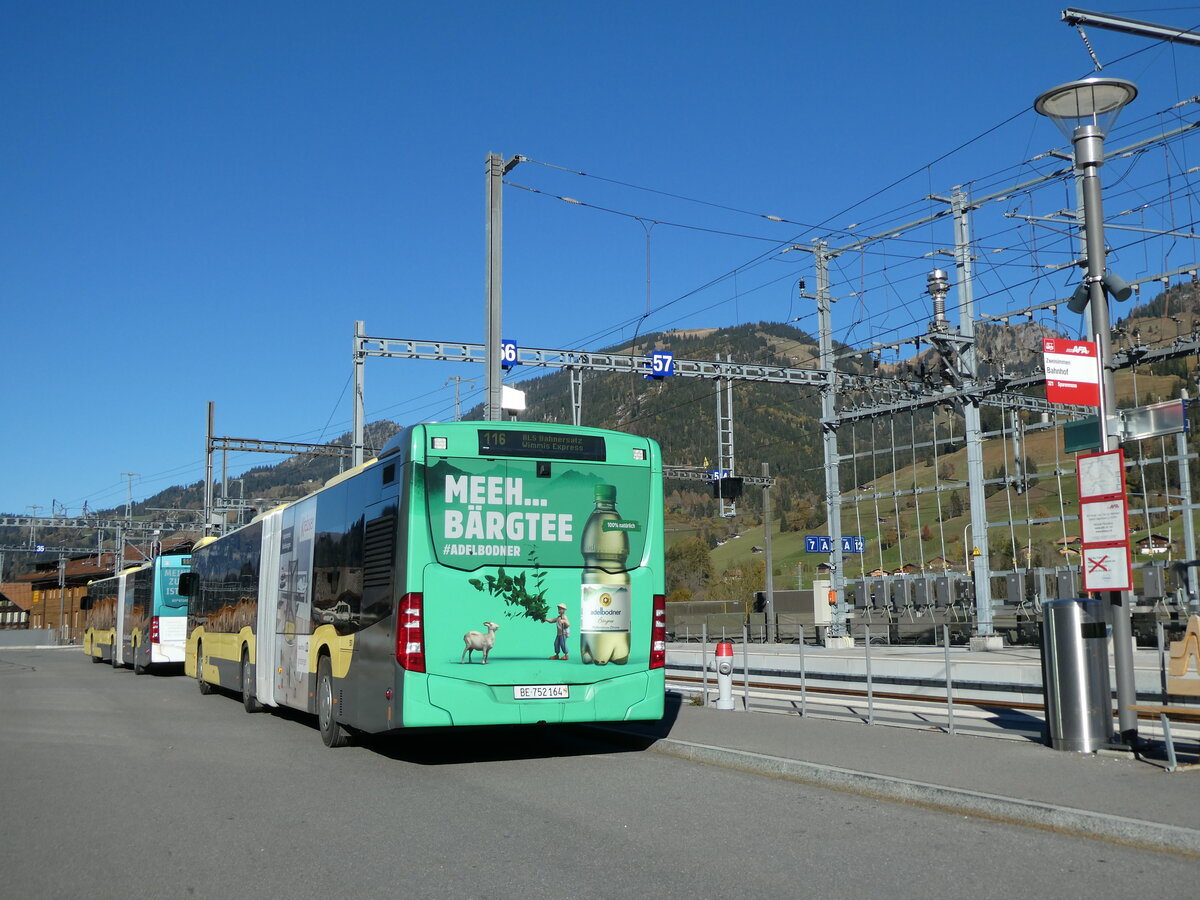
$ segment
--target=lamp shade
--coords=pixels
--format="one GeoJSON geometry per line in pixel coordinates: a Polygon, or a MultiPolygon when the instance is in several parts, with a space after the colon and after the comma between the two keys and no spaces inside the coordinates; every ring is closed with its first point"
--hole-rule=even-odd
{"type": "Polygon", "coordinates": [[[1040,95],[1033,106],[1037,112],[1050,118],[1068,139],[1072,138],[1077,127],[1084,125],[1095,125],[1106,135],[1115,123],[1122,108],[1136,97],[1138,92],[1136,85],[1126,79],[1091,77],[1052,88],[1040,95]]]}

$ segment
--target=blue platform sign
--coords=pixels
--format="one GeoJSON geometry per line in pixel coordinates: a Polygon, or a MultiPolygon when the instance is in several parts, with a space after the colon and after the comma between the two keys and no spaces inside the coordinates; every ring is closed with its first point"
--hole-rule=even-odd
{"type": "MultiPolygon", "coordinates": [[[[833,548],[832,539],[828,536],[810,536],[805,536],[805,550],[809,553],[831,553],[833,548]]],[[[860,536],[842,536],[841,541],[842,553],[865,553],[865,539],[860,536]]]]}
{"type": "Polygon", "coordinates": [[[35,547],[35,553],[41,553],[45,551],[45,544],[36,544],[35,547]]]}
{"type": "Polygon", "coordinates": [[[509,340],[501,340],[501,367],[506,370],[511,368],[518,364],[518,351],[516,342],[509,340]]]}
{"type": "Polygon", "coordinates": [[[668,351],[654,351],[651,356],[650,370],[644,377],[648,379],[657,379],[674,375],[674,370],[673,353],[668,351]]]}
{"type": "Polygon", "coordinates": [[[806,552],[813,553],[827,553],[832,552],[832,542],[830,536],[814,536],[810,535],[805,537],[805,546],[806,552]]]}

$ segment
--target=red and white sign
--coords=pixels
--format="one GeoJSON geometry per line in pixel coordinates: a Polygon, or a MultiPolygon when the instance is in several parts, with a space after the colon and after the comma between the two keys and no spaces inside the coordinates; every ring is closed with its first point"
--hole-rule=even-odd
{"type": "Polygon", "coordinates": [[[1132,591],[1132,556],[1128,536],[1128,513],[1124,472],[1124,452],[1120,448],[1111,451],[1077,456],[1077,472],[1082,540],[1081,561],[1084,591],[1132,591]]]}
{"type": "Polygon", "coordinates": [[[1077,456],[1077,480],[1080,500],[1089,500],[1111,498],[1124,498],[1127,494],[1124,472],[1124,458],[1123,449],[1119,449],[1090,454],[1081,454],[1077,456]]]}
{"type": "Polygon", "coordinates": [[[1128,544],[1114,546],[1084,547],[1082,551],[1083,586],[1086,592],[1103,591],[1127,591],[1133,589],[1132,578],[1131,561],[1128,544]]]}
{"type": "Polygon", "coordinates": [[[1096,501],[1081,501],[1080,510],[1082,545],[1115,544],[1128,544],[1128,516],[1125,498],[1113,498],[1096,501]]]}
{"type": "Polygon", "coordinates": [[[1099,406],[1099,373],[1097,348],[1095,342],[1065,340],[1054,338],[1043,338],[1044,367],[1046,382],[1046,398],[1049,402],[1078,405],[1099,406]]]}

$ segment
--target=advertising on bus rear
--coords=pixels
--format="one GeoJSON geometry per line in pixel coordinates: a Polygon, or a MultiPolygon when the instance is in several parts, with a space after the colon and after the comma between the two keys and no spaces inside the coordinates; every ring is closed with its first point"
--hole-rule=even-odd
{"type": "Polygon", "coordinates": [[[504,680],[503,669],[537,659],[557,661],[556,679],[591,680],[584,667],[646,663],[648,635],[630,639],[634,622],[648,622],[653,588],[646,558],[650,479],[646,468],[570,460],[482,459],[442,459],[426,467],[425,486],[434,556],[443,569],[429,572],[439,585],[426,585],[427,603],[438,603],[437,616],[427,615],[427,643],[431,672],[455,664],[484,661],[482,652],[473,652],[465,633],[476,630],[489,645],[485,664],[497,667],[486,680],[504,680]],[[445,646],[440,662],[431,650],[445,646]]]}

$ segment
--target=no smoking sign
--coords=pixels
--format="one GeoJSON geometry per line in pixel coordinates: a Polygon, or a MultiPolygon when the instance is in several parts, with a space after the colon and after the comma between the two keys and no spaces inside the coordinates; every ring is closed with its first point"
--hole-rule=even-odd
{"type": "Polygon", "coordinates": [[[1083,583],[1085,591],[1117,591],[1132,590],[1131,564],[1128,546],[1109,546],[1107,547],[1085,547],[1082,552],[1083,583]]]}

